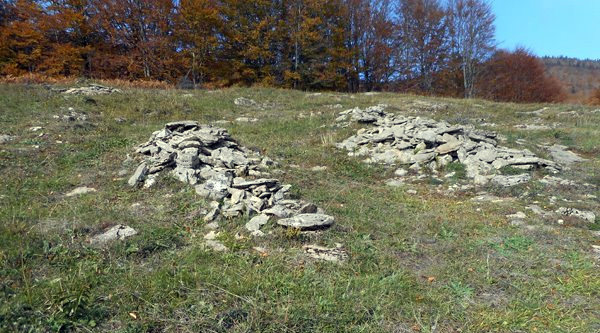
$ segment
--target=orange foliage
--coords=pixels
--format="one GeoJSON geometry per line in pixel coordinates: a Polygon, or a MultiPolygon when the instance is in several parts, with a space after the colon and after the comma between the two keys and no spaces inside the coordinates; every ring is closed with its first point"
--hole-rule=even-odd
{"type": "Polygon", "coordinates": [[[600,105],[600,89],[598,89],[594,91],[592,95],[588,100],[588,104],[595,105],[600,105]]]}
{"type": "Polygon", "coordinates": [[[80,77],[112,81],[118,85],[168,89],[173,86],[215,88],[234,85],[276,86],[310,90],[366,91],[391,89],[448,96],[474,95],[491,99],[524,102],[561,100],[560,90],[554,81],[544,76],[543,65],[527,51],[499,52],[482,66],[493,40],[493,16],[485,0],[257,0],[16,0],[0,2],[0,82],[60,82],[80,77]],[[487,70],[483,76],[479,76],[480,67],[487,70]]]}
{"type": "Polygon", "coordinates": [[[528,51],[522,48],[518,48],[513,52],[503,51],[499,51],[486,63],[485,70],[483,77],[479,84],[478,88],[480,96],[493,100],[523,103],[534,102],[559,102],[564,100],[565,96],[559,83],[554,79],[546,75],[544,66],[542,62],[528,51]]]}

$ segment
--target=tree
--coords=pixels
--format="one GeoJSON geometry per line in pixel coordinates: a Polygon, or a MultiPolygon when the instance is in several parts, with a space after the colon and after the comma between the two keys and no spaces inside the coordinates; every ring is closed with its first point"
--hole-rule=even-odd
{"type": "Polygon", "coordinates": [[[495,18],[490,3],[486,0],[450,0],[448,7],[448,22],[452,51],[458,59],[462,73],[464,85],[464,96],[467,98],[473,97],[474,93],[475,82],[480,72],[481,65],[491,54],[495,48],[495,28],[494,24],[495,18]]]}
{"type": "Polygon", "coordinates": [[[174,3],[170,0],[91,0],[94,13],[94,28],[102,37],[102,42],[97,48],[100,54],[95,59],[96,72],[105,77],[117,77],[131,79],[142,79],[172,80],[180,74],[178,63],[180,57],[176,52],[176,42],[173,36],[174,20],[176,12],[174,3]]]}
{"type": "Polygon", "coordinates": [[[444,68],[447,60],[448,47],[446,13],[439,0],[398,0],[397,9],[399,36],[403,50],[403,60],[407,65],[408,71],[406,79],[410,80],[415,79],[420,90],[429,93],[433,92],[433,82],[434,74],[444,68]]]}
{"type": "Polygon", "coordinates": [[[40,28],[40,23],[43,17],[43,12],[41,7],[35,1],[27,0],[17,0],[13,4],[9,3],[6,6],[12,17],[7,20],[0,30],[0,39],[2,42],[0,45],[0,72],[4,74],[13,75],[21,75],[34,72],[38,70],[38,66],[44,55],[44,49],[46,42],[43,32],[40,28]]]}
{"type": "Polygon", "coordinates": [[[391,5],[389,0],[347,0],[346,4],[348,16],[348,30],[349,36],[347,44],[351,57],[351,70],[349,74],[349,83],[351,91],[380,89],[382,85],[387,84],[394,71],[393,64],[395,59],[394,54],[396,47],[394,24],[391,18],[391,5]]]}
{"type": "Polygon", "coordinates": [[[596,89],[588,100],[588,104],[595,105],[600,105],[600,89],[596,89]]]}
{"type": "Polygon", "coordinates": [[[514,52],[510,52],[503,50],[497,51],[485,65],[484,74],[478,85],[479,96],[491,100],[523,103],[538,102],[559,102],[564,100],[564,96],[560,84],[554,79],[546,75],[543,63],[535,56],[530,52],[522,48],[517,48],[514,52]]]}
{"type": "Polygon", "coordinates": [[[220,10],[219,5],[216,0],[183,0],[180,2],[179,13],[177,17],[177,37],[181,44],[182,51],[187,59],[187,76],[191,78],[194,87],[198,84],[203,85],[205,82],[218,79],[215,75],[219,70],[218,51],[221,44],[219,38],[222,33],[223,23],[220,17],[220,10]]]}

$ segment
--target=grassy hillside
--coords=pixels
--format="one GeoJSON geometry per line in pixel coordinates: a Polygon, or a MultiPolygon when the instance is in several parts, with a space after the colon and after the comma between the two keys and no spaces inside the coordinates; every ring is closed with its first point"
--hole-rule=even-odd
{"type": "Polygon", "coordinates": [[[533,203],[549,211],[565,206],[600,212],[600,112],[579,106],[549,105],[541,114],[527,113],[546,106],[501,104],[477,100],[452,100],[393,94],[309,94],[297,91],[265,89],[234,89],[214,91],[127,90],[120,94],[88,97],[62,95],[40,87],[0,85],[0,134],[15,136],[14,140],[0,144],[0,331],[155,332],[588,332],[600,331],[600,256],[591,246],[600,244],[600,220],[588,224],[573,218],[543,218],[524,208],[533,203]],[[188,119],[206,123],[225,119],[233,122],[223,125],[238,142],[278,161],[281,181],[292,185],[294,194],[317,204],[337,219],[333,229],[303,234],[268,225],[266,237],[252,238],[244,228],[245,217],[223,223],[221,241],[231,250],[220,254],[204,247],[205,223],[197,212],[208,204],[187,185],[165,176],[151,189],[134,189],[126,184],[137,165],[131,161],[136,147],[167,122],[188,119]],[[559,177],[593,185],[589,187],[549,186],[538,181],[544,174],[536,171],[533,182],[508,189],[491,186],[448,192],[448,186],[469,184],[456,165],[457,176],[449,178],[427,174],[422,180],[397,187],[385,186],[395,169],[365,164],[333,146],[354,133],[360,125],[339,129],[334,122],[340,110],[386,103],[388,111],[481,126],[492,124],[507,140],[501,144],[549,156],[539,145],[561,143],[589,160],[562,172],[559,177]],[[333,245],[340,242],[350,257],[343,263],[320,262],[303,256],[302,244],[333,245]],[[136,228],[138,235],[100,247],[90,246],[88,238],[117,223],[136,228]],[[240,95],[258,101],[261,107],[239,107],[232,102],[240,95]],[[82,185],[98,191],[72,198],[64,194],[82,185]],[[532,123],[556,126],[548,130],[522,130],[513,126],[532,123]],[[87,120],[70,121],[59,118],[73,111],[87,115],[87,120]],[[515,225],[506,215],[526,212],[524,223],[515,225]],[[243,116],[260,119],[255,123],[233,121],[243,116]],[[485,194],[495,198],[491,201],[472,200],[485,194]],[[327,166],[325,171],[311,171],[314,166],[327,166]]]}
{"type": "Polygon", "coordinates": [[[596,90],[600,89],[600,61],[596,60],[583,60],[568,58],[559,58],[545,57],[540,59],[543,61],[546,67],[546,72],[551,76],[557,79],[561,84],[565,93],[567,94],[567,100],[575,102],[584,103],[588,101],[596,90]]]}

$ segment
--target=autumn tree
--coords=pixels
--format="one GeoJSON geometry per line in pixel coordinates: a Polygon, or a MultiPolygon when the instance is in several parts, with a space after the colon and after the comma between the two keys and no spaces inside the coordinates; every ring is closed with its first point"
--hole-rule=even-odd
{"type": "Polygon", "coordinates": [[[543,63],[539,59],[526,49],[518,48],[513,52],[501,50],[495,53],[485,65],[484,74],[478,85],[479,96],[491,100],[523,103],[534,102],[558,102],[563,100],[564,96],[560,84],[554,79],[546,75],[543,63]]]}
{"type": "Polygon", "coordinates": [[[351,70],[349,74],[349,86],[351,91],[363,90],[368,91],[380,88],[387,83],[394,72],[394,55],[397,46],[395,36],[394,23],[391,17],[391,3],[387,0],[346,0],[348,20],[348,46],[350,57],[351,70]]]}
{"type": "Polygon", "coordinates": [[[588,104],[595,105],[600,105],[600,89],[595,89],[597,90],[594,90],[591,96],[588,100],[588,104]]]}
{"type": "Polygon", "coordinates": [[[175,5],[171,0],[90,0],[93,7],[95,28],[102,37],[102,42],[99,48],[99,53],[94,60],[95,72],[104,77],[120,77],[130,79],[143,79],[171,80],[180,75],[178,62],[180,58],[176,51],[176,42],[173,36],[174,19],[176,14],[175,5]]]}
{"type": "Polygon", "coordinates": [[[11,75],[21,75],[34,72],[38,70],[38,66],[41,61],[44,54],[45,41],[43,32],[39,26],[43,18],[43,13],[42,8],[37,2],[30,0],[18,0],[13,3],[5,2],[6,11],[11,13],[11,15],[0,29],[0,39],[2,42],[0,45],[0,57],[1,73],[11,75]]]}
{"type": "Polygon", "coordinates": [[[219,51],[221,43],[220,38],[223,28],[223,21],[221,20],[219,3],[215,0],[181,0],[179,8],[179,15],[177,16],[176,37],[180,40],[182,51],[186,60],[185,67],[187,68],[186,77],[191,78],[194,87],[198,84],[202,85],[208,81],[216,81],[220,79],[216,76],[220,71],[219,56],[224,56],[219,51]]]}
{"type": "Polygon", "coordinates": [[[494,24],[495,18],[490,3],[486,0],[450,0],[448,6],[448,22],[450,41],[453,55],[455,56],[462,72],[463,81],[464,95],[467,98],[474,97],[474,92],[475,82],[480,72],[483,63],[491,54],[495,48],[495,28],[494,24]]]}
{"type": "Polygon", "coordinates": [[[433,92],[434,75],[444,67],[447,60],[448,47],[446,13],[439,0],[398,0],[397,7],[397,12],[399,31],[399,39],[404,50],[402,59],[406,64],[409,71],[406,76],[407,80],[415,79],[420,90],[429,93],[433,92]]]}

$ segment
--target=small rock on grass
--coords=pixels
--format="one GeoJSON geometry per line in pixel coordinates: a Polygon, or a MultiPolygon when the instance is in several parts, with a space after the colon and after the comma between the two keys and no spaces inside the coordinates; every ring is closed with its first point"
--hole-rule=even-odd
{"type": "Polygon", "coordinates": [[[100,245],[116,240],[123,240],[126,238],[136,235],[137,231],[132,228],[128,226],[119,224],[114,226],[110,228],[104,232],[95,236],[90,239],[90,243],[93,245],[100,245]]]}
{"type": "Polygon", "coordinates": [[[328,215],[322,214],[300,214],[290,218],[286,218],[278,220],[277,224],[287,227],[297,228],[301,230],[309,230],[313,229],[326,228],[331,226],[334,222],[334,217],[328,215]]]}
{"type": "Polygon", "coordinates": [[[270,218],[268,215],[262,214],[252,218],[245,226],[248,231],[255,231],[260,230],[260,228],[268,222],[270,218]]]}
{"type": "Polygon", "coordinates": [[[66,194],[64,195],[67,197],[71,197],[85,194],[94,192],[98,192],[97,191],[96,189],[83,186],[84,187],[79,187],[74,189],[66,194]]]}
{"type": "Polygon", "coordinates": [[[327,170],[329,168],[326,166],[315,166],[311,168],[311,171],[318,172],[327,170]]]}
{"type": "Polygon", "coordinates": [[[306,255],[310,257],[315,259],[333,262],[338,262],[346,260],[348,258],[348,254],[342,248],[342,244],[336,244],[336,248],[329,248],[316,245],[306,245],[302,247],[306,255]]]}
{"type": "Polygon", "coordinates": [[[564,216],[572,216],[586,221],[592,223],[594,223],[596,219],[596,214],[590,211],[586,211],[573,208],[571,208],[561,207],[555,212],[564,216]]]}
{"type": "Polygon", "coordinates": [[[206,243],[206,245],[214,251],[219,252],[224,252],[228,250],[228,248],[218,240],[208,240],[204,243],[206,243]]]}

